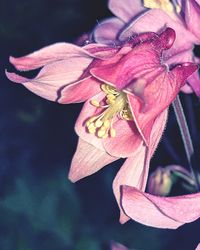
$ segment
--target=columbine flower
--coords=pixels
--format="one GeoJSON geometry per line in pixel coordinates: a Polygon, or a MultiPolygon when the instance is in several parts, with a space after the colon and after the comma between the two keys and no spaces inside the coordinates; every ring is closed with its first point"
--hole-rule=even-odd
{"type": "MultiPolygon", "coordinates": [[[[199,27],[200,19],[200,0],[182,0],[178,1],[160,0],[126,0],[122,1],[114,0],[109,0],[108,7],[117,17],[109,18],[99,24],[95,30],[93,35],[95,40],[102,43],[111,44],[114,40],[115,43],[133,36],[138,33],[150,31],[156,32],[165,29],[167,25],[175,30],[177,38],[174,44],[174,46],[163,54],[165,60],[169,63],[178,63],[186,61],[195,62],[199,63],[199,59],[194,56],[193,53],[194,44],[200,44],[200,31],[199,27]]],[[[185,85],[182,89],[185,93],[190,93],[193,89],[198,96],[200,96],[200,81],[198,72],[195,72],[188,80],[189,85],[185,85]]]]}
{"type": "MultiPolygon", "coordinates": [[[[159,141],[165,126],[167,117],[167,108],[176,96],[187,77],[196,70],[197,66],[191,63],[184,63],[171,69],[163,62],[162,51],[171,48],[175,38],[175,32],[169,28],[160,34],[148,33],[137,36],[121,45],[115,47],[95,44],[90,44],[82,48],[69,44],[56,44],[45,48],[24,57],[18,58],[11,57],[10,61],[18,70],[31,70],[44,66],[37,76],[33,79],[28,79],[13,73],[7,73],[7,77],[12,81],[22,84],[33,92],[49,100],[56,101],[62,104],[86,101],[74,128],[79,136],[77,149],[72,161],[69,176],[70,180],[74,182],[97,171],[109,163],[121,158],[128,158],[125,162],[114,180],[113,187],[116,198],[120,204],[120,188],[122,184],[135,186],[141,189],[145,187],[150,159],[159,141]]],[[[125,222],[128,218],[121,209],[121,223],[125,222]]]]}

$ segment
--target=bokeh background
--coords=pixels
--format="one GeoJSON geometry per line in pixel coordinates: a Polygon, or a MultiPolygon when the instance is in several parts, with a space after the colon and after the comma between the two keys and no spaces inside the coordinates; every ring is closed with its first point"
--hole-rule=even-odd
{"type": "MultiPolygon", "coordinates": [[[[106,167],[99,172],[74,184],[70,183],[67,178],[67,174],[73,154],[76,148],[77,137],[74,131],[74,124],[83,104],[69,105],[61,105],[45,100],[31,93],[22,86],[10,82],[5,78],[4,69],[14,70],[8,61],[9,55],[21,56],[50,44],[62,41],[73,42],[82,34],[91,30],[101,19],[113,15],[107,10],[107,0],[59,0],[55,1],[41,0],[0,0],[0,9],[0,122],[0,250],[92,250],[109,249],[110,242],[114,241],[122,243],[128,247],[140,250],[193,250],[200,240],[200,220],[175,230],[163,230],[147,227],[131,221],[121,226],[118,221],[119,211],[112,192],[112,181],[123,161],[119,161],[106,167]]],[[[171,110],[166,132],[151,164],[151,170],[155,169],[159,165],[165,165],[174,163],[186,165],[186,161],[184,152],[172,109],[171,110]]],[[[196,114],[200,111],[198,99],[193,96],[181,96],[186,109],[190,111],[191,97],[194,103],[196,114]]],[[[195,139],[199,140],[194,124],[191,111],[189,119],[195,139]]]]}

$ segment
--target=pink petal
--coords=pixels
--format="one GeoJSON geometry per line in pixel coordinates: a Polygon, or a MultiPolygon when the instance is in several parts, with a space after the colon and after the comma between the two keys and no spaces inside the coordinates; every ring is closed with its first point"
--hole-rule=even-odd
{"type": "Polygon", "coordinates": [[[91,68],[90,73],[95,77],[102,81],[112,85],[118,89],[122,89],[126,87],[129,83],[133,81],[133,79],[138,78],[138,75],[144,75],[144,73],[151,71],[154,73],[156,71],[155,68],[156,66],[160,65],[160,53],[153,50],[153,45],[149,42],[145,42],[139,46],[135,46],[132,50],[127,51],[125,55],[121,53],[117,53],[116,55],[109,59],[105,61],[100,62],[98,66],[91,68]],[[145,64],[143,63],[145,57],[145,64]]]}
{"type": "Polygon", "coordinates": [[[90,103],[92,99],[93,100],[101,101],[105,96],[103,93],[100,93],[95,96],[87,101],[86,101],[76,122],[75,126],[75,130],[78,135],[81,139],[85,141],[102,151],[106,151],[105,150],[103,146],[103,139],[98,138],[97,136],[88,132],[87,133],[86,122],[87,120],[96,115],[100,112],[98,108],[95,107],[90,103]]]}
{"type": "Polygon", "coordinates": [[[91,100],[96,100],[100,102],[104,99],[105,96],[102,92],[89,100],[85,103],[81,112],[77,120],[75,127],[76,133],[85,141],[91,144],[101,150],[106,152],[111,155],[118,158],[122,157],[124,158],[133,155],[136,147],[141,143],[141,137],[136,128],[133,121],[127,121],[120,119],[116,117],[113,120],[113,127],[116,131],[116,137],[109,137],[105,139],[99,138],[94,134],[90,134],[87,130],[86,125],[86,121],[92,117],[100,114],[104,111],[91,105],[91,100]]]}
{"type": "Polygon", "coordinates": [[[191,0],[189,1],[185,1],[184,11],[185,17],[185,21],[188,28],[198,39],[198,45],[200,42],[200,32],[199,28],[200,18],[200,5],[195,0],[191,0]]]}
{"type": "Polygon", "coordinates": [[[89,99],[97,94],[101,91],[100,86],[100,82],[91,76],[88,77],[83,79],[72,84],[68,85],[64,87],[60,90],[60,98],[58,98],[58,102],[63,104],[76,103],[83,102],[89,99]]]}
{"type": "Polygon", "coordinates": [[[165,127],[166,122],[167,118],[167,109],[157,117],[154,124],[151,133],[150,144],[148,149],[142,142],[135,151],[133,156],[128,158],[118,172],[113,182],[113,191],[115,195],[117,201],[120,208],[120,222],[125,223],[129,219],[126,215],[121,207],[121,194],[120,189],[122,185],[128,185],[136,187],[142,190],[144,190],[146,186],[147,178],[149,170],[149,166],[150,160],[159,142],[165,127]]]}
{"type": "Polygon", "coordinates": [[[200,250],[200,243],[199,243],[195,250],[200,250]]]}
{"type": "Polygon", "coordinates": [[[123,158],[135,155],[135,151],[142,142],[142,139],[134,123],[134,121],[129,121],[118,119],[117,118],[115,122],[113,122],[113,127],[116,131],[116,136],[112,138],[109,137],[102,141],[106,152],[114,156],[123,158]]]}
{"type": "Polygon", "coordinates": [[[139,14],[141,12],[145,10],[145,9],[142,4],[141,0],[134,0],[134,3],[133,0],[125,0],[121,1],[117,0],[109,0],[108,5],[109,8],[114,15],[118,17],[125,22],[127,22],[131,20],[134,16],[139,14]]]}
{"type": "Polygon", "coordinates": [[[140,191],[134,187],[126,186],[122,186],[122,206],[128,216],[134,220],[143,224],[149,226],[160,228],[164,228],[175,229],[182,225],[186,223],[192,222],[200,217],[200,193],[188,195],[173,197],[162,197],[156,196],[149,194],[140,191]]]}
{"type": "Polygon", "coordinates": [[[43,48],[37,51],[22,57],[17,58],[11,57],[10,58],[10,62],[19,70],[26,71],[36,69],[50,63],[61,60],[69,60],[69,62],[72,58],[76,60],[77,64],[80,65],[79,60],[92,60],[92,55],[88,52],[82,48],[72,44],[66,43],[57,43],[43,48]]]}
{"type": "Polygon", "coordinates": [[[197,68],[197,66],[191,63],[187,63],[178,66],[166,73],[162,73],[152,80],[151,83],[146,86],[141,97],[143,100],[136,98],[132,95],[128,95],[128,98],[133,115],[138,129],[143,137],[143,138],[147,145],[149,144],[149,140],[152,126],[155,118],[161,112],[171,104],[180,90],[188,76],[192,74],[197,68]]]}
{"type": "Polygon", "coordinates": [[[79,138],[77,149],[73,158],[72,161],[68,177],[72,182],[75,182],[87,176],[91,175],[101,169],[101,168],[114,161],[118,159],[116,158],[111,156],[105,152],[100,150],[92,145],[79,138]]]}
{"type": "Polygon", "coordinates": [[[93,36],[94,36],[94,40],[98,43],[108,44],[115,45],[115,42],[117,38],[117,36],[119,32],[122,28],[124,26],[124,22],[117,18],[109,18],[99,23],[95,29],[93,36]]]}
{"type": "Polygon", "coordinates": [[[134,20],[123,30],[119,36],[119,39],[124,40],[134,35],[135,34],[143,32],[159,32],[163,30],[167,27],[170,27],[176,31],[176,40],[173,46],[170,50],[165,53],[167,53],[171,54],[171,56],[180,50],[187,49],[187,48],[193,46],[191,45],[197,41],[197,40],[195,36],[190,32],[186,29],[184,28],[184,24],[180,22],[180,20],[174,16],[175,19],[173,19],[163,11],[159,9],[151,9],[138,17],[138,18],[134,20]]]}
{"type": "Polygon", "coordinates": [[[128,250],[128,248],[127,248],[121,244],[117,243],[112,243],[111,248],[111,250],[128,250]]]}
{"type": "MultiPolygon", "coordinates": [[[[28,79],[17,75],[13,73],[6,72],[7,77],[12,81],[23,84],[25,87],[34,93],[44,98],[52,101],[56,101],[59,96],[59,92],[61,88],[65,86],[73,83],[77,81],[91,62],[91,58],[81,58],[75,57],[68,60],[59,61],[46,65],[42,69],[36,77],[32,79],[28,79]]],[[[81,91],[80,94],[81,97],[81,91]]]]}
{"type": "Polygon", "coordinates": [[[200,80],[198,71],[197,71],[191,75],[187,80],[190,85],[194,91],[197,96],[200,97],[200,80]]]}

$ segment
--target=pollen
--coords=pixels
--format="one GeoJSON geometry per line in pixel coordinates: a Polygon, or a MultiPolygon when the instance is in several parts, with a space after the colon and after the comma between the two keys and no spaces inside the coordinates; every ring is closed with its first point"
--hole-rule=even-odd
{"type": "Polygon", "coordinates": [[[87,130],[90,134],[94,134],[99,138],[104,138],[111,137],[111,138],[115,137],[117,132],[116,131],[113,127],[113,121],[115,116],[116,116],[120,119],[127,120],[133,120],[132,115],[129,106],[127,98],[127,96],[124,92],[120,91],[118,91],[113,87],[109,85],[105,84],[102,84],[101,87],[102,91],[104,92],[105,96],[104,100],[101,100],[106,104],[102,106],[100,101],[94,99],[90,101],[90,104],[97,108],[97,111],[100,110],[99,114],[92,117],[86,121],[86,126],[87,130]]]}
{"type": "Polygon", "coordinates": [[[179,4],[175,1],[173,1],[173,3],[168,0],[144,0],[144,7],[154,9],[154,8],[157,9],[161,9],[169,14],[170,14],[174,12],[180,13],[178,12],[180,12],[180,8],[179,4]]]}

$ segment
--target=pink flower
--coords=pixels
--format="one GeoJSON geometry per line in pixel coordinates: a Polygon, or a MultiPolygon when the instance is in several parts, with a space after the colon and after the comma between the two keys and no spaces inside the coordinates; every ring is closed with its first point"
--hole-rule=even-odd
{"type": "Polygon", "coordinates": [[[175,229],[184,224],[192,222],[200,217],[200,193],[179,196],[173,197],[164,197],[152,195],[148,193],[145,193],[138,189],[134,187],[128,186],[122,186],[122,207],[127,216],[132,219],[145,225],[160,228],[164,228],[175,229]]]}
{"type": "MultiPolygon", "coordinates": [[[[75,126],[75,130],[79,137],[77,149],[73,158],[68,178],[73,182],[92,174],[108,164],[120,158],[127,158],[117,175],[113,183],[113,189],[118,203],[120,206],[120,185],[127,185],[135,186],[142,190],[145,188],[150,159],[156,148],[165,127],[167,116],[167,109],[178,93],[188,76],[197,70],[197,66],[191,63],[184,63],[171,69],[163,62],[162,52],[170,48],[175,40],[175,32],[169,28],[160,34],[148,33],[137,36],[121,45],[115,47],[97,44],[90,44],[81,48],[77,46],[63,43],[50,46],[21,58],[15,58],[11,57],[10,61],[17,69],[25,71],[43,67],[37,76],[33,79],[28,79],[13,73],[7,73],[7,77],[14,82],[21,83],[31,91],[44,98],[64,104],[68,103],[85,102],[75,126]]],[[[128,218],[121,208],[121,216],[120,220],[123,224],[128,218]]]]}
{"type": "MultiPolygon", "coordinates": [[[[200,44],[200,31],[199,27],[200,17],[200,0],[190,0],[168,1],[143,0],[145,1],[137,0],[126,0],[122,1],[114,0],[109,0],[108,5],[110,9],[116,17],[106,19],[99,24],[96,28],[93,35],[95,41],[108,44],[116,43],[125,39],[125,40],[139,33],[152,31],[153,32],[157,32],[166,28],[166,26],[173,28],[175,30],[177,38],[173,47],[163,53],[164,60],[170,63],[180,63],[186,61],[199,63],[199,59],[193,55],[194,44],[200,44]]],[[[187,93],[191,93],[193,89],[196,94],[200,97],[200,81],[198,72],[195,72],[188,80],[189,85],[185,85],[182,90],[187,93]]]]}
{"type": "Polygon", "coordinates": [[[113,242],[111,245],[111,250],[130,250],[127,248],[123,245],[119,243],[113,242]]]}

